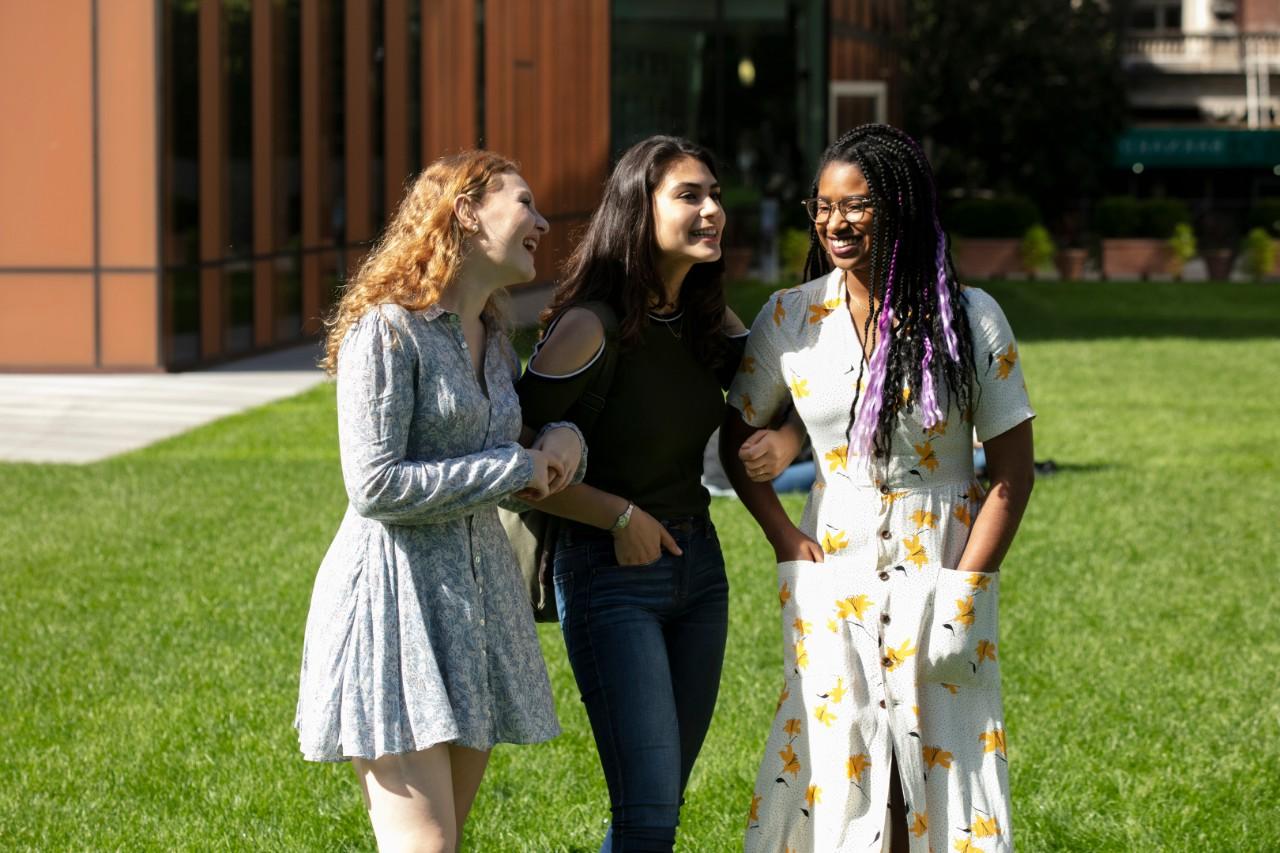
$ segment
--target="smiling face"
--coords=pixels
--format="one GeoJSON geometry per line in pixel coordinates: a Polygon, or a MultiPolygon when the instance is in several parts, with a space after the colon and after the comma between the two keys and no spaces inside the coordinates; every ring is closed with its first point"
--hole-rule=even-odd
{"type": "Polygon", "coordinates": [[[653,194],[652,204],[654,233],[658,251],[660,268],[675,268],[716,261],[722,256],[720,242],[725,221],[725,214],[720,202],[719,182],[705,163],[691,156],[683,156],[670,164],[653,194]]]}
{"type": "Polygon", "coordinates": [[[819,178],[817,196],[820,202],[833,208],[825,222],[815,223],[818,239],[836,268],[857,273],[866,272],[870,266],[871,232],[874,210],[869,207],[865,209],[860,220],[853,224],[849,223],[836,208],[842,199],[852,196],[870,197],[870,187],[861,169],[856,164],[842,161],[833,161],[825,167],[819,178]]]}
{"type": "Polygon", "coordinates": [[[502,278],[509,278],[509,283],[528,282],[536,276],[534,255],[541,235],[548,231],[549,225],[536,209],[530,187],[520,175],[512,172],[495,177],[496,185],[485,194],[474,210],[479,230],[474,241],[476,252],[484,255],[502,278]]]}

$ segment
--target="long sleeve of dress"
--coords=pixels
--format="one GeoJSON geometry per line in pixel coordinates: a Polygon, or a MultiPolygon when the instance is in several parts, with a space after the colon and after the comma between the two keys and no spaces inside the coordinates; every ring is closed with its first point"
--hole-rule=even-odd
{"type": "Polygon", "coordinates": [[[495,503],[527,485],[533,474],[531,457],[515,442],[506,442],[484,450],[452,458],[424,460],[406,459],[409,431],[414,412],[417,371],[424,367],[417,362],[409,336],[395,334],[381,310],[368,312],[348,334],[339,357],[338,384],[339,440],[345,486],[352,506],[359,515],[389,524],[426,524],[442,522],[475,511],[479,506],[495,503]]]}

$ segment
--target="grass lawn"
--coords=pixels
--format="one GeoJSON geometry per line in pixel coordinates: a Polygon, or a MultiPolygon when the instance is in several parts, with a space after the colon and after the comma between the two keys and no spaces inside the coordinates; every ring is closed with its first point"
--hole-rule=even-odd
{"type": "MultiPolygon", "coordinates": [[[[1025,851],[1280,850],[1280,557],[1276,507],[1280,502],[1280,288],[1251,285],[1022,283],[990,284],[1020,335],[1027,381],[1037,410],[1037,458],[1056,460],[1062,473],[1041,481],[1004,570],[1002,650],[1017,843],[1025,851]]],[[[344,509],[330,386],[234,417],[139,452],[87,467],[0,464],[0,848],[47,850],[371,850],[373,840],[350,768],[302,763],[291,726],[302,632],[313,576],[344,509]]],[[[731,636],[719,707],[683,813],[681,850],[737,850],[779,679],[780,653],[770,549],[738,503],[720,498],[713,505],[733,583],[731,636]]],[[[606,797],[586,722],[554,625],[541,633],[566,734],[546,745],[497,749],[469,829],[469,849],[484,851],[594,851],[605,827],[606,797]]],[[[744,286],[733,297],[748,323],[765,290],[744,286]]]]}

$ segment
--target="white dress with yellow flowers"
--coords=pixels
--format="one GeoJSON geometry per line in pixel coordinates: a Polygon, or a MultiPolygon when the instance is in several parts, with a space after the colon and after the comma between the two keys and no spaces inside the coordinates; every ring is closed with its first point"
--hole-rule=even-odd
{"type": "Polygon", "coordinates": [[[984,496],[973,476],[971,434],[988,440],[1032,417],[1012,331],[997,303],[981,289],[963,289],[976,363],[971,419],[952,406],[945,422],[926,432],[917,412],[900,417],[889,460],[850,456],[847,436],[861,349],[846,306],[843,276],[838,272],[773,295],[753,324],[743,363],[728,398],[751,425],[765,426],[790,398],[807,427],[819,470],[799,527],[824,547],[826,563],[791,562],[778,565],[778,595],[782,615],[784,684],[751,801],[745,849],[754,853],[875,851],[885,839],[890,770],[895,755],[905,798],[912,852],[1012,850],[997,631],[998,575],[955,571],[984,496]]]}

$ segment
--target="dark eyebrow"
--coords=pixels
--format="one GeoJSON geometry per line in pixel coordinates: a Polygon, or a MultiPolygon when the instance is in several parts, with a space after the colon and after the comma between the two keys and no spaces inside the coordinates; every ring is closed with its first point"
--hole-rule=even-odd
{"type": "MultiPolygon", "coordinates": [[[[676,185],[672,190],[679,190],[687,188],[691,189],[700,190],[708,188],[707,186],[696,182],[683,182],[676,185]]],[[[708,186],[711,190],[719,189],[721,185],[717,182],[714,182],[708,186]]]]}

